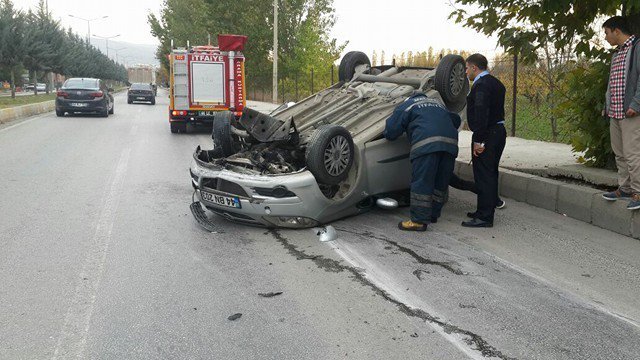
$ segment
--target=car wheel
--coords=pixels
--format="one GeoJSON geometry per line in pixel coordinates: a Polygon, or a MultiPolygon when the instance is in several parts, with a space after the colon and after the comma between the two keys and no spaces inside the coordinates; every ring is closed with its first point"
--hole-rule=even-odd
{"type": "Polygon", "coordinates": [[[465,68],[465,60],[461,55],[450,54],[443,57],[437,67],[434,82],[435,88],[440,94],[447,107],[452,111],[458,112],[466,105],[466,97],[469,91],[469,81],[466,75],[465,68]]]}
{"type": "Polygon", "coordinates": [[[155,105],[156,101],[155,103],[155,99],[154,98],[151,102],[151,105],[155,105]]]}
{"type": "Polygon", "coordinates": [[[112,103],[111,108],[108,113],[110,114],[114,114],[114,111],[115,105],[116,104],[112,103]]]}
{"type": "Polygon", "coordinates": [[[355,148],[352,137],[348,130],[341,126],[335,125],[324,125],[315,130],[309,139],[305,155],[306,163],[308,168],[320,184],[335,185],[346,179],[354,160],[355,148]]]}
{"type": "Polygon", "coordinates": [[[351,51],[346,54],[342,59],[339,66],[338,73],[339,81],[350,81],[355,74],[355,70],[358,65],[370,65],[370,61],[368,57],[365,53],[357,51],[351,51]]]}
{"type": "Polygon", "coordinates": [[[213,122],[212,137],[214,145],[214,149],[221,149],[223,156],[226,157],[236,153],[239,149],[236,145],[231,132],[231,123],[235,116],[229,111],[222,111],[215,114],[213,122]]]}
{"type": "Polygon", "coordinates": [[[56,116],[59,117],[63,117],[64,115],[64,111],[56,110],[56,116]]]}
{"type": "Polygon", "coordinates": [[[132,102],[133,102],[131,98],[128,98],[127,101],[128,104],[132,104],[132,102]]]}

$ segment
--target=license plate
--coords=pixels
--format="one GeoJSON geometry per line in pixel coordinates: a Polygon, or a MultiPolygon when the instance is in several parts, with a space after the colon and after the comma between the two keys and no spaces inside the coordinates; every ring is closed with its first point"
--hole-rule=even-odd
{"type": "Polygon", "coordinates": [[[215,114],[215,112],[213,111],[200,111],[198,112],[199,116],[214,116],[215,114]]]}
{"type": "Polygon", "coordinates": [[[222,206],[236,208],[241,208],[241,204],[239,198],[235,197],[231,197],[219,195],[203,191],[201,191],[201,196],[203,200],[211,202],[222,206]]]}
{"type": "Polygon", "coordinates": [[[88,105],[87,103],[71,103],[71,106],[76,107],[84,107],[88,105]]]}
{"type": "Polygon", "coordinates": [[[143,100],[147,98],[144,97],[137,97],[138,100],[143,100]]]}

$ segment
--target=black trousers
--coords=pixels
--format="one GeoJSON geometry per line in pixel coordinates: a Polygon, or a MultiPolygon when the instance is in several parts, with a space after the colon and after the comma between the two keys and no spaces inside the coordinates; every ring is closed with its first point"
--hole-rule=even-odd
{"type": "Polygon", "coordinates": [[[489,135],[485,142],[485,149],[483,153],[476,157],[472,156],[474,177],[477,191],[477,218],[484,221],[493,222],[495,209],[499,198],[498,193],[499,164],[506,142],[506,128],[502,125],[496,125],[489,130],[489,135]]]}
{"type": "MultiPolygon", "coordinates": [[[[455,173],[451,175],[449,186],[459,190],[468,191],[475,193],[473,194],[478,194],[477,186],[474,181],[470,181],[464,180],[458,177],[455,173]]],[[[503,200],[498,196],[497,203],[495,204],[500,204],[503,200]]]]}

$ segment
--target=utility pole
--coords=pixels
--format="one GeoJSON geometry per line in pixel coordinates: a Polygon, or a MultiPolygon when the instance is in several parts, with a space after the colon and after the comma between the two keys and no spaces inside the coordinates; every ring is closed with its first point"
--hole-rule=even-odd
{"type": "Polygon", "coordinates": [[[274,0],[274,29],[273,52],[273,82],[272,80],[273,92],[272,90],[273,95],[272,97],[273,103],[278,103],[278,32],[277,28],[278,24],[278,0],[274,0]]]}
{"type": "Polygon", "coordinates": [[[518,53],[515,53],[514,58],[513,86],[512,115],[511,136],[515,138],[516,132],[516,117],[517,95],[517,84],[518,62],[518,53]]]}

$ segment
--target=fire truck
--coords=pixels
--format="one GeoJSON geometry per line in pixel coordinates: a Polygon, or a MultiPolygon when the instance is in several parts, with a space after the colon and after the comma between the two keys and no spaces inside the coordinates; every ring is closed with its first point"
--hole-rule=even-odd
{"type": "Polygon", "coordinates": [[[185,49],[172,49],[169,59],[170,63],[170,89],[169,120],[172,133],[186,132],[187,124],[205,126],[212,126],[215,115],[225,111],[230,111],[239,119],[246,104],[246,94],[244,68],[245,59],[242,51],[247,40],[247,36],[237,35],[218,35],[218,46],[196,46],[185,49]]]}

